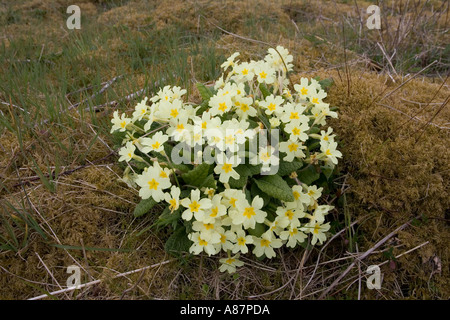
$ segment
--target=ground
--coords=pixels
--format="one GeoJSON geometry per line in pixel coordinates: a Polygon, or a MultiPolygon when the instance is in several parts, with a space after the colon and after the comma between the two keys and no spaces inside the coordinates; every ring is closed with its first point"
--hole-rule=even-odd
{"type": "Polygon", "coordinates": [[[196,1],[90,0],[76,1],[81,10],[81,30],[68,30],[66,8],[74,1],[58,0],[35,0],[31,1],[0,1],[0,156],[0,299],[29,299],[66,287],[67,266],[81,266],[82,283],[100,280],[81,289],[51,296],[57,299],[449,299],[449,149],[449,1],[439,1],[275,1],[250,0],[196,1]],[[129,112],[141,98],[168,84],[187,88],[190,102],[200,101],[195,82],[212,83],[220,74],[220,65],[232,52],[239,51],[242,59],[261,59],[269,47],[277,45],[287,47],[294,57],[294,82],[303,76],[334,80],[328,91],[327,102],[336,107],[340,117],[332,122],[343,156],[335,184],[341,190],[335,198],[325,196],[322,201],[335,204],[329,243],[313,249],[281,250],[274,259],[259,260],[245,256],[246,265],[235,275],[219,273],[217,257],[171,256],[164,251],[164,243],[171,231],[167,228],[157,229],[151,227],[161,211],[159,207],[143,217],[134,218],[133,211],[139,200],[137,192],[119,181],[124,168],[118,164],[115,142],[109,132],[112,113],[116,110],[129,112]],[[383,276],[381,290],[369,290],[366,285],[368,265],[379,265],[383,276]],[[372,4],[380,5],[381,30],[369,30],[366,25],[367,7],[372,4]]]}

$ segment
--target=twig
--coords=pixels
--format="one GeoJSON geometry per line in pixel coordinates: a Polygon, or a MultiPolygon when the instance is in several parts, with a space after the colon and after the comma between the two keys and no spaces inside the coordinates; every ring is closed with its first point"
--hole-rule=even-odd
{"type": "MultiPolygon", "coordinates": [[[[29,300],[39,300],[45,298],[47,298],[50,294],[51,296],[56,295],[68,292],[79,289],[97,284],[103,282],[101,281],[103,280],[100,279],[85,283],[78,286],[75,286],[60,290],[51,292],[48,294],[46,294],[38,296],[28,299],[29,300]]],[[[112,277],[112,279],[116,279],[117,278],[122,277],[149,269],[169,263],[175,260],[176,259],[170,259],[172,260],[168,260],[155,264],[141,268],[123,273],[121,273],[112,277]]]]}
{"type": "MultiPolygon", "coordinates": [[[[383,47],[383,45],[382,47],[378,41],[377,44],[381,50],[395,74],[395,75],[399,76],[398,75],[393,65],[392,64],[391,60],[387,54],[386,53],[383,47]]],[[[391,77],[389,73],[390,78],[392,79],[394,83],[396,82],[392,77],[392,75],[391,77]]]]}
{"type": "Polygon", "coordinates": [[[450,95],[449,95],[442,104],[434,115],[433,115],[431,119],[420,128],[416,131],[419,132],[421,129],[422,131],[418,137],[417,138],[415,144],[418,142],[425,131],[425,127],[429,124],[431,124],[434,119],[443,109],[446,106],[450,99],[450,95]]]}
{"type": "Polygon", "coordinates": [[[404,112],[391,106],[385,104],[379,103],[377,103],[377,104],[388,108],[392,110],[400,113],[410,118],[410,119],[407,120],[413,120],[421,122],[425,122],[440,129],[450,129],[450,127],[448,127],[440,126],[432,122],[426,121],[422,119],[415,116],[411,116],[404,112]]]}
{"type": "MultiPolygon", "coordinates": [[[[119,101],[120,100],[115,100],[113,101],[92,107],[92,108],[92,110],[97,111],[108,106],[112,106],[117,104],[119,101]]],[[[139,90],[120,99],[123,100],[131,100],[140,95],[145,89],[143,88],[139,90]]],[[[91,109],[91,108],[88,107],[84,109],[87,111],[90,111],[91,109]]]]}
{"type": "MultiPolygon", "coordinates": [[[[52,273],[48,268],[47,266],[41,258],[37,252],[35,252],[35,253],[39,260],[42,264],[43,265],[47,272],[59,288],[62,290],[62,288],[61,286],[52,273]]],[[[65,298],[69,298],[67,294],[64,291],[64,295],[67,297],[65,298]]]]}
{"type": "Polygon", "coordinates": [[[364,259],[368,256],[379,247],[396,234],[400,231],[402,230],[410,224],[413,220],[411,219],[390,233],[378,242],[370,249],[365,252],[365,253],[355,259],[352,263],[334,282],[319,296],[319,299],[323,299],[341,280],[355,265],[355,264],[364,259]]]}
{"type": "Polygon", "coordinates": [[[320,258],[321,255],[323,251],[328,245],[330,243],[336,238],[347,230],[347,228],[349,228],[359,222],[358,219],[348,226],[348,227],[344,228],[337,233],[327,241],[327,243],[323,246],[319,252],[314,270],[309,280],[303,289],[304,290],[308,287],[312,280],[317,270],[319,264],[320,258]]]}
{"type": "Polygon", "coordinates": [[[137,281],[129,288],[123,291],[122,296],[121,294],[120,300],[124,300],[123,299],[126,294],[127,293],[135,289],[138,285],[143,279],[143,277],[145,273],[146,269],[143,269],[137,281]]]}
{"type": "Polygon", "coordinates": [[[437,60],[436,60],[431,63],[416,73],[411,77],[407,80],[403,82],[396,88],[390,92],[382,98],[381,97],[380,102],[391,95],[395,92],[397,91],[403,86],[407,83],[411,81],[413,79],[418,75],[436,63],[437,63],[437,60]]]}
{"type": "Polygon", "coordinates": [[[81,104],[87,101],[91,100],[97,96],[101,94],[105,91],[117,80],[123,77],[125,75],[119,75],[121,76],[117,76],[110,80],[106,82],[106,84],[98,91],[93,94],[89,97],[85,99],[70,106],[68,109],[69,110],[73,109],[77,107],[81,104]]]}
{"type": "MultiPolygon", "coordinates": [[[[427,241],[411,249],[396,256],[395,255],[395,259],[397,259],[404,255],[411,253],[411,252],[416,250],[428,244],[429,244],[430,241],[427,241]]],[[[389,262],[391,260],[387,260],[383,262],[377,265],[379,266],[379,267],[389,262]]]]}
{"type": "MultiPolygon", "coordinates": [[[[431,103],[440,91],[449,78],[450,74],[448,74],[446,78],[430,100],[429,101],[424,108],[421,109],[416,113],[409,119],[407,120],[398,127],[396,131],[403,127],[404,125],[414,118],[416,118],[416,116],[425,110],[431,103]]],[[[419,102],[419,106],[421,106],[421,105],[419,102]]]]}
{"type": "MultiPolygon", "coordinates": [[[[97,162],[103,161],[104,160],[108,158],[115,153],[111,151],[111,153],[104,157],[93,161],[90,163],[83,165],[77,167],[73,169],[63,171],[63,172],[59,173],[59,176],[68,175],[73,173],[77,171],[95,164],[97,162]]],[[[41,179],[42,178],[38,176],[32,176],[34,177],[26,178],[20,178],[20,182],[12,186],[15,187],[25,184],[29,184],[31,181],[35,181],[41,179]]],[[[55,173],[54,171],[50,174],[45,174],[44,177],[54,179],[55,177],[55,173]]]]}

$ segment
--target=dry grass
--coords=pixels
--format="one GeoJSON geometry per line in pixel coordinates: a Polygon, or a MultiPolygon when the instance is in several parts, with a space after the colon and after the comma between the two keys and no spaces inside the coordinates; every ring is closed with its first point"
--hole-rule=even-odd
{"type": "Polygon", "coordinates": [[[4,30],[2,55],[6,58],[1,64],[7,71],[1,80],[16,79],[18,83],[0,86],[0,117],[7,120],[12,130],[0,123],[0,208],[1,214],[0,233],[12,242],[17,241],[17,250],[0,249],[0,299],[27,299],[58,290],[66,285],[66,267],[74,264],[82,267],[82,283],[92,283],[80,290],[61,293],[57,299],[449,299],[449,225],[448,208],[449,154],[448,63],[448,1],[410,1],[408,7],[382,2],[383,28],[378,34],[359,27],[369,2],[329,1],[285,1],[281,4],[264,1],[178,1],[174,3],[150,1],[82,1],[81,7],[92,30],[81,31],[100,35],[74,38],[61,26],[68,1],[36,0],[30,3],[0,4],[0,19],[4,30]],[[331,124],[339,138],[344,157],[339,167],[341,174],[335,183],[342,191],[336,199],[331,196],[321,199],[337,206],[332,215],[334,232],[325,246],[312,249],[282,250],[275,260],[245,259],[246,264],[236,276],[219,273],[217,257],[184,257],[177,259],[164,253],[164,241],[171,230],[148,228],[158,216],[158,209],[144,217],[134,219],[132,212],[138,199],[136,191],[117,181],[123,169],[117,163],[113,140],[107,132],[112,111],[131,109],[136,101],[123,98],[144,88],[148,94],[160,82],[189,86],[190,101],[199,100],[191,80],[212,81],[214,73],[203,66],[210,64],[212,70],[221,63],[220,58],[239,50],[244,58],[260,58],[268,48],[245,38],[286,46],[295,57],[296,80],[300,76],[332,78],[334,83],[328,94],[328,102],[338,107],[339,118],[331,124]],[[381,290],[368,290],[365,285],[367,265],[379,264],[384,277],[381,290]],[[21,51],[24,41],[31,32],[36,40],[28,51],[21,51]],[[46,109],[52,103],[61,105],[63,116],[59,117],[46,109]],[[60,72],[66,72],[68,88],[62,88],[60,72]],[[27,112],[40,114],[34,122],[27,118],[27,112]],[[107,82],[117,76],[121,77],[100,92],[107,82]],[[101,105],[93,114],[82,110],[101,105]],[[36,89],[41,81],[50,89],[36,89]],[[417,53],[409,49],[419,46],[424,49],[417,53]],[[42,81],[27,75],[38,73],[42,81]],[[342,273],[353,263],[353,267],[341,278],[342,273]],[[28,219],[34,219],[39,227],[34,226],[28,219]],[[392,232],[402,225],[402,231],[392,232]]]}

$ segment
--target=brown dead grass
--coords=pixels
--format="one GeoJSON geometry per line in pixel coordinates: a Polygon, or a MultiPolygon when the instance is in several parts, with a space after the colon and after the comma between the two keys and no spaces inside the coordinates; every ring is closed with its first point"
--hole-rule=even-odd
{"type": "MultiPolygon", "coordinates": [[[[137,29],[150,24],[161,30],[177,25],[198,33],[218,31],[209,21],[231,32],[251,38],[250,29],[244,22],[253,16],[252,25],[262,30],[267,19],[279,22],[270,33],[262,32],[259,40],[285,46],[293,53],[298,76],[333,78],[334,83],[328,94],[328,103],[339,107],[339,118],[331,123],[340,140],[343,157],[340,168],[348,188],[346,205],[352,221],[359,220],[354,230],[360,252],[366,251],[397,227],[415,217],[421,218],[400,233],[361,264],[364,271],[367,265],[383,263],[389,259],[385,253],[392,249],[392,255],[396,256],[425,243],[429,243],[383,266],[383,287],[380,292],[363,289],[361,298],[396,299],[446,299],[450,298],[448,207],[449,155],[448,106],[433,119],[433,125],[426,125],[449,94],[448,82],[431,101],[444,79],[418,77],[384,100],[379,100],[408,78],[397,77],[394,84],[388,75],[372,72],[367,58],[353,52],[347,52],[346,59],[350,65],[350,91],[344,65],[344,48],[337,43],[312,43],[296,31],[295,23],[307,19],[313,25],[334,23],[328,20],[355,9],[353,5],[326,1],[288,2],[282,4],[256,0],[219,2],[203,1],[153,2],[130,1],[126,5],[103,12],[97,2],[83,1],[81,10],[98,17],[98,22],[112,27],[122,25],[137,29]],[[428,104],[417,116],[419,120],[407,120],[428,104]]],[[[45,242],[35,233],[31,233],[29,244],[17,254],[10,252],[0,252],[0,265],[7,270],[0,278],[0,298],[5,299],[23,299],[42,294],[42,289],[51,291],[60,289],[39,260],[38,254],[63,287],[67,278],[66,267],[77,262],[85,268],[83,282],[102,279],[102,283],[62,298],[101,299],[143,299],[152,298],[175,299],[241,299],[248,298],[287,299],[298,298],[315,299],[353,259],[333,261],[340,258],[348,258],[348,238],[344,235],[336,239],[321,255],[320,264],[311,283],[305,288],[315,268],[319,250],[307,251],[303,261],[304,250],[284,251],[278,259],[271,261],[249,261],[236,278],[218,273],[216,257],[201,257],[173,262],[125,277],[111,279],[115,275],[172,259],[162,249],[169,230],[150,230],[141,235],[136,235],[153,222],[159,211],[139,219],[133,219],[132,211],[138,199],[137,193],[116,180],[122,173],[113,156],[59,178],[54,193],[48,191],[38,179],[18,188],[16,165],[23,180],[35,175],[31,164],[20,153],[17,139],[7,131],[1,135],[1,145],[5,150],[0,159],[0,177],[12,192],[0,194],[3,199],[14,203],[23,200],[29,213],[35,216],[50,236],[50,241],[45,242]],[[66,250],[50,245],[59,243],[72,246],[131,250],[127,252],[111,252],[96,250],[66,250]]],[[[5,34],[20,34],[29,31],[29,23],[34,22],[33,10],[47,8],[47,21],[60,21],[63,16],[61,9],[68,3],[56,0],[49,11],[46,0],[35,0],[29,5],[18,4],[15,10],[21,10],[22,22],[6,26],[5,34]]],[[[267,48],[224,33],[215,46],[226,54],[240,50],[243,59],[263,56],[267,48]]],[[[43,171],[52,157],[51,145],[29,139],[26,144],[43,171]]],[[[331,297],[356,299],[358,294],[357,283],[346,289],[353,279],[364,278],[355,268],[331,297]]],[[[70,136],[79,141],[80,154],[92,137],[83,132],[60,130],[61,141],[70,136]]],[[[111,151],[99,141],[88,155],[90,161],[106,157],[111,151]]],[[[34,32],[48,32],[49,37],[59,38],[65,36],[57,22],[34,32]]],[[[343,210],[341,202],[333,217],[343,222],[343,210]]],[[[93,53],[106,60],[114,56],[100,49],[93,53]]],[[[110,39],[119,53],[122,48],[122,39],[110,39]]],[[[139,83],[143,84],[143,77],[134,75],[139,83]]],[[[191,101],[199,99],[194,90],[191,101]]],[[[106,110],[103,116],[110,117],[111,110],[106,110]]]]}

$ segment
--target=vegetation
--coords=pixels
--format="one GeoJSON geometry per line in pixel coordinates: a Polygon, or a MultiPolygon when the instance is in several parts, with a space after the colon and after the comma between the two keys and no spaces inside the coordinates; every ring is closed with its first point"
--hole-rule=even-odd
{"type": "Polygon", "coordinates": [[[379,299],[446,299],[450,298],[449,273],[449,156],[449,1],[399,1],[380,1],[382,29],[378,31],[366,29],[367,8],[374,1],[290,1],[234,0],[212,1],[78,0],[81,11],[81,30],[67,30],[66,23],[68,0],[34,0],[30,1],[0,1],[1,48],[0,55],[0,299],[29,299],[65,288],[68,265],[80,265],[84,288],[51,296],[57,299],[379,299]],[[113,111],[132,113],[137,102],[166,85],[186,87],[188,100],[198,104],[201,99],[195,83],[209,84],[221,74],[220,65],[232,52],[240,51],[242,60],[263,58],[269,48],[278,45],[287,48],[294,57],[291,80],[296,83],[303,77],[329,79],[327,102],[338,107],[339,118],[330,121],[343,155],[338,167],[339,175],[334,181],[337,192],[320,199],[336,207],[327,218],[332,221],[329,240],[320,247],[280,250],[273,260],[242,256],[245,266],[234,276],[219,272],[219,257],[181,255],[174,258],[163,249],[170,230],[153,227],[163,209],[156,205],[147,215],[136,217],[132,214],[140,200],[138,192],[119,182],[124,170],[118,163],[117,142],[109,135],[113,111]],[[367,266],[379,264],[383,277],[381,290],[368,290],[365,284],[367,266]]]}

